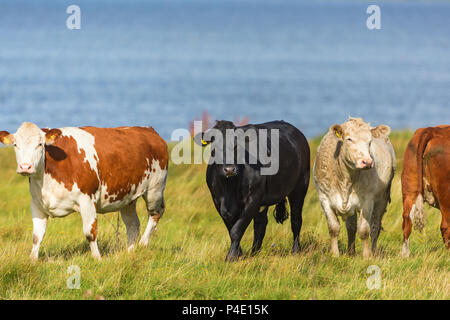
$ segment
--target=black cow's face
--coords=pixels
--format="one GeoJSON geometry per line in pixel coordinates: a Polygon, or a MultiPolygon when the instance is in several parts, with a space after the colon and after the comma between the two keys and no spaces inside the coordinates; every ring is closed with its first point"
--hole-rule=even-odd
{"type": "Polygon", "coordinates": [[[221,159],[224,160],[220,163],[215,163],[216,170],[218,175],[227,178],[231,178],[237,176],[242,169],[243,169],[241,165],[238,165],[237,158],[237,150],[236,143],[233,143],[234,147],[232,148],[227,147],[226,131],[231,129],[232,130],[236,129],[236,127],[232,122],[228,121],[221,120],[216,122],[216,123],[210,130],[214,129],[217,133],[221,132],[221,139],[214,135],[210,136],[207,132],[202,133],[201,142],[202,146],[206,146],[212,143],[213,147],[211,151],[211,157],[217,157],[216,152],[221,152],[221,159]],[[227,157],[227,153],[230,153],[229,157],[227,157]],[[213,144],[222,144],[221,146],[213,144]]]}

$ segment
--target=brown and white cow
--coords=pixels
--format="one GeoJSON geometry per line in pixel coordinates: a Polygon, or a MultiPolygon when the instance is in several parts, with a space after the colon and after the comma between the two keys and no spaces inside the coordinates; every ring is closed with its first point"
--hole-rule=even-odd
{"type": "Polygon", "coordinates": [[[412,221],[414,221],[414,227],[422,232],[424,226],[425,216],[423,201],[425,201],[432,206],[440,209],[442,217],[441,226],[441,233],[446,247],[450,248],[450,125],[443,125],[436,127],[420,128],[415,133],[408,145],[404,155],[402,178],[403,210],[403,229],[404,241],[402,251],[402,256],[408,257],[410,253],[409,246],[409,239],[412,229],[412,221]]]}
{"type": "Polygon", "coordinates": [[[390,189],[395,169],[395,154],[389,139],[390,128],[382,124],[374,128],[359,118],[351,118],[341,125],[332,125],[322,140],[314,164],[314,181],[319,195],[319,199],[327,220],[331,241],[331,253],[335,256],[339,256],[338,239],[340,228],[339,215],[346,223],[348,238],[348,252],[355,253],[355,236],[357,230],[363,244],[363,257],[370,257],[375,250],[381,226],[381,221],[390,198],[390,189]],[[372,251],[369,247],[369,234],[372,240],[372,251]],[[359,212],[359,219],[356,217],[359,212]]]}
{"type": "Polygon", "coordinates": [[[31,199],[31,210],[33,222],[33,245],[31,257],[37,260],[40,244],[45,234],[48,217],[64,217],[76,211],[81,213],[84,234],[89,242],[92,254],[96,258],[100,258],[97,242],[97,214],[120,210],[127,232],[128,251],[133,249],[139,235],[139,221],[136,211],[136,200],[142,196],[146,203],[149,219],[147,227],[140,241],[141,245],[147,245],[151,234],[164,211],[164,203],[163,194],[166,182],[168,163],[168,153],[166,144],[153,128],[143,127],[98,128],[94,127],[70,127],[58,129],[41,129],[32,123],[24,122],[14,135],[4,131],[0,131],[0,140],[3,144],[14,145],[17,162],[17,173],[29,176],[31,199]]]}

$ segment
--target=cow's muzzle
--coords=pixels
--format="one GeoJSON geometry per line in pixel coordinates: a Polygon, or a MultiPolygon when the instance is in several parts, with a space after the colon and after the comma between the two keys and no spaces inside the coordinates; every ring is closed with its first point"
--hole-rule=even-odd
{"type": "Polygon", "coordinates": [[[234,166],[226,166],[223,168],[225,176],[228,178],[236,175],[237,173],[236,167],[234,166]]]}
{"type": "Polygon", "coordinates": [[[373,167],[374,166],[374,162],[373,159],[369,158],[365,159],[362,159],[358,160],[357,164],[357,168],[362,169],[369,169],[373,167]]]}
{"type": "Polygon", "coordinates": [[[23,163],[18,166],[17,173],[23,175],[23,176],[27,176],[31,175],[35,173],[35,171],[32,165],[31,164],[23,163]]]}

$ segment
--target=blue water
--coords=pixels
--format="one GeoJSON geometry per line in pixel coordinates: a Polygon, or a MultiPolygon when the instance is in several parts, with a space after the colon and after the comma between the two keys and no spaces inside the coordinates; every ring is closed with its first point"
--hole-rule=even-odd
{"type": "Polygon", "coordinates": [[[450,2],[380,2],[382,30],[371,31],[366,28],[366,7],[374,2],[356,1],[310,1],[257,0],[226,1],[190,0],[177,1],[85,0],[79,1],[51,0],[1,0],[0,5],[0,130],[15,131],[22,121],[32,121],[41,126],[55,127],[87,125],[106,126],[133,125],[151,125],[167,140],[175,128],[187,128],[189,121],[201,115],[202,110],[207,110],[216,120],[247,116],[255,123],[282,118],[296,125],[309,137],[322,133],[332,124],[344,122],[348,116],[361,116],[374,125],[384,123],[394,128],[414,128],[450,122],[450,2]],[[81,30],[66,29],[66,6],[75,3],[81,7],[81,30]]]}

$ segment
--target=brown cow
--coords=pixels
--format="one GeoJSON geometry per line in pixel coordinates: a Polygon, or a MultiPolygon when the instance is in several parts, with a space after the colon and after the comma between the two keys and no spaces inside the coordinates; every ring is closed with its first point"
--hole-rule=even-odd
{"type": "Polygon", "coordinates": [[[141,127],[99,128],[93,127],[50,129],[42,129],[31,123],[23,123],[14,135],[4,131],[0,131],[0,142],[14,145],[17,162],[17,173],[28,176],[30,180],[31,208],[33,223],[33,245],[31,257],[37,260],[40,244],[44,236],[48,217],[63,217],[76,211],[80,212],[83,223],[83,231],[90,244],[92,255],[96,258],[100,258],[97,243],[97,213],[105,213],[119,210],[127,229],[128,250],[132,250],[139,235],[139,221],[136,211],[136,200],[142,196],[145,200],[150,218],[146,229],[139,243],[147,246],[151,234],[164,211],[164,203],[163,194],[166,182],[168,163],[168,152],[166,144],[153,128],[141,127]]]}
{"type": "Polygon", "coordinates": [[[423,202],[426,201],[428,204],[441,210],[442,219],[441,226],[441,231],[445,246],[450,248],[450,137],[450,126],[446,125],[424,128],[418,129],[409,143],[404,155],[402,178],[403,210],[403,228],[404,242],[402,250],[402,256],[408,257],[410,252],[409,247],[409,237],[411,233],[413,219],[414,227],[422,231],[424,224],[425,218],[423,202]]]}

